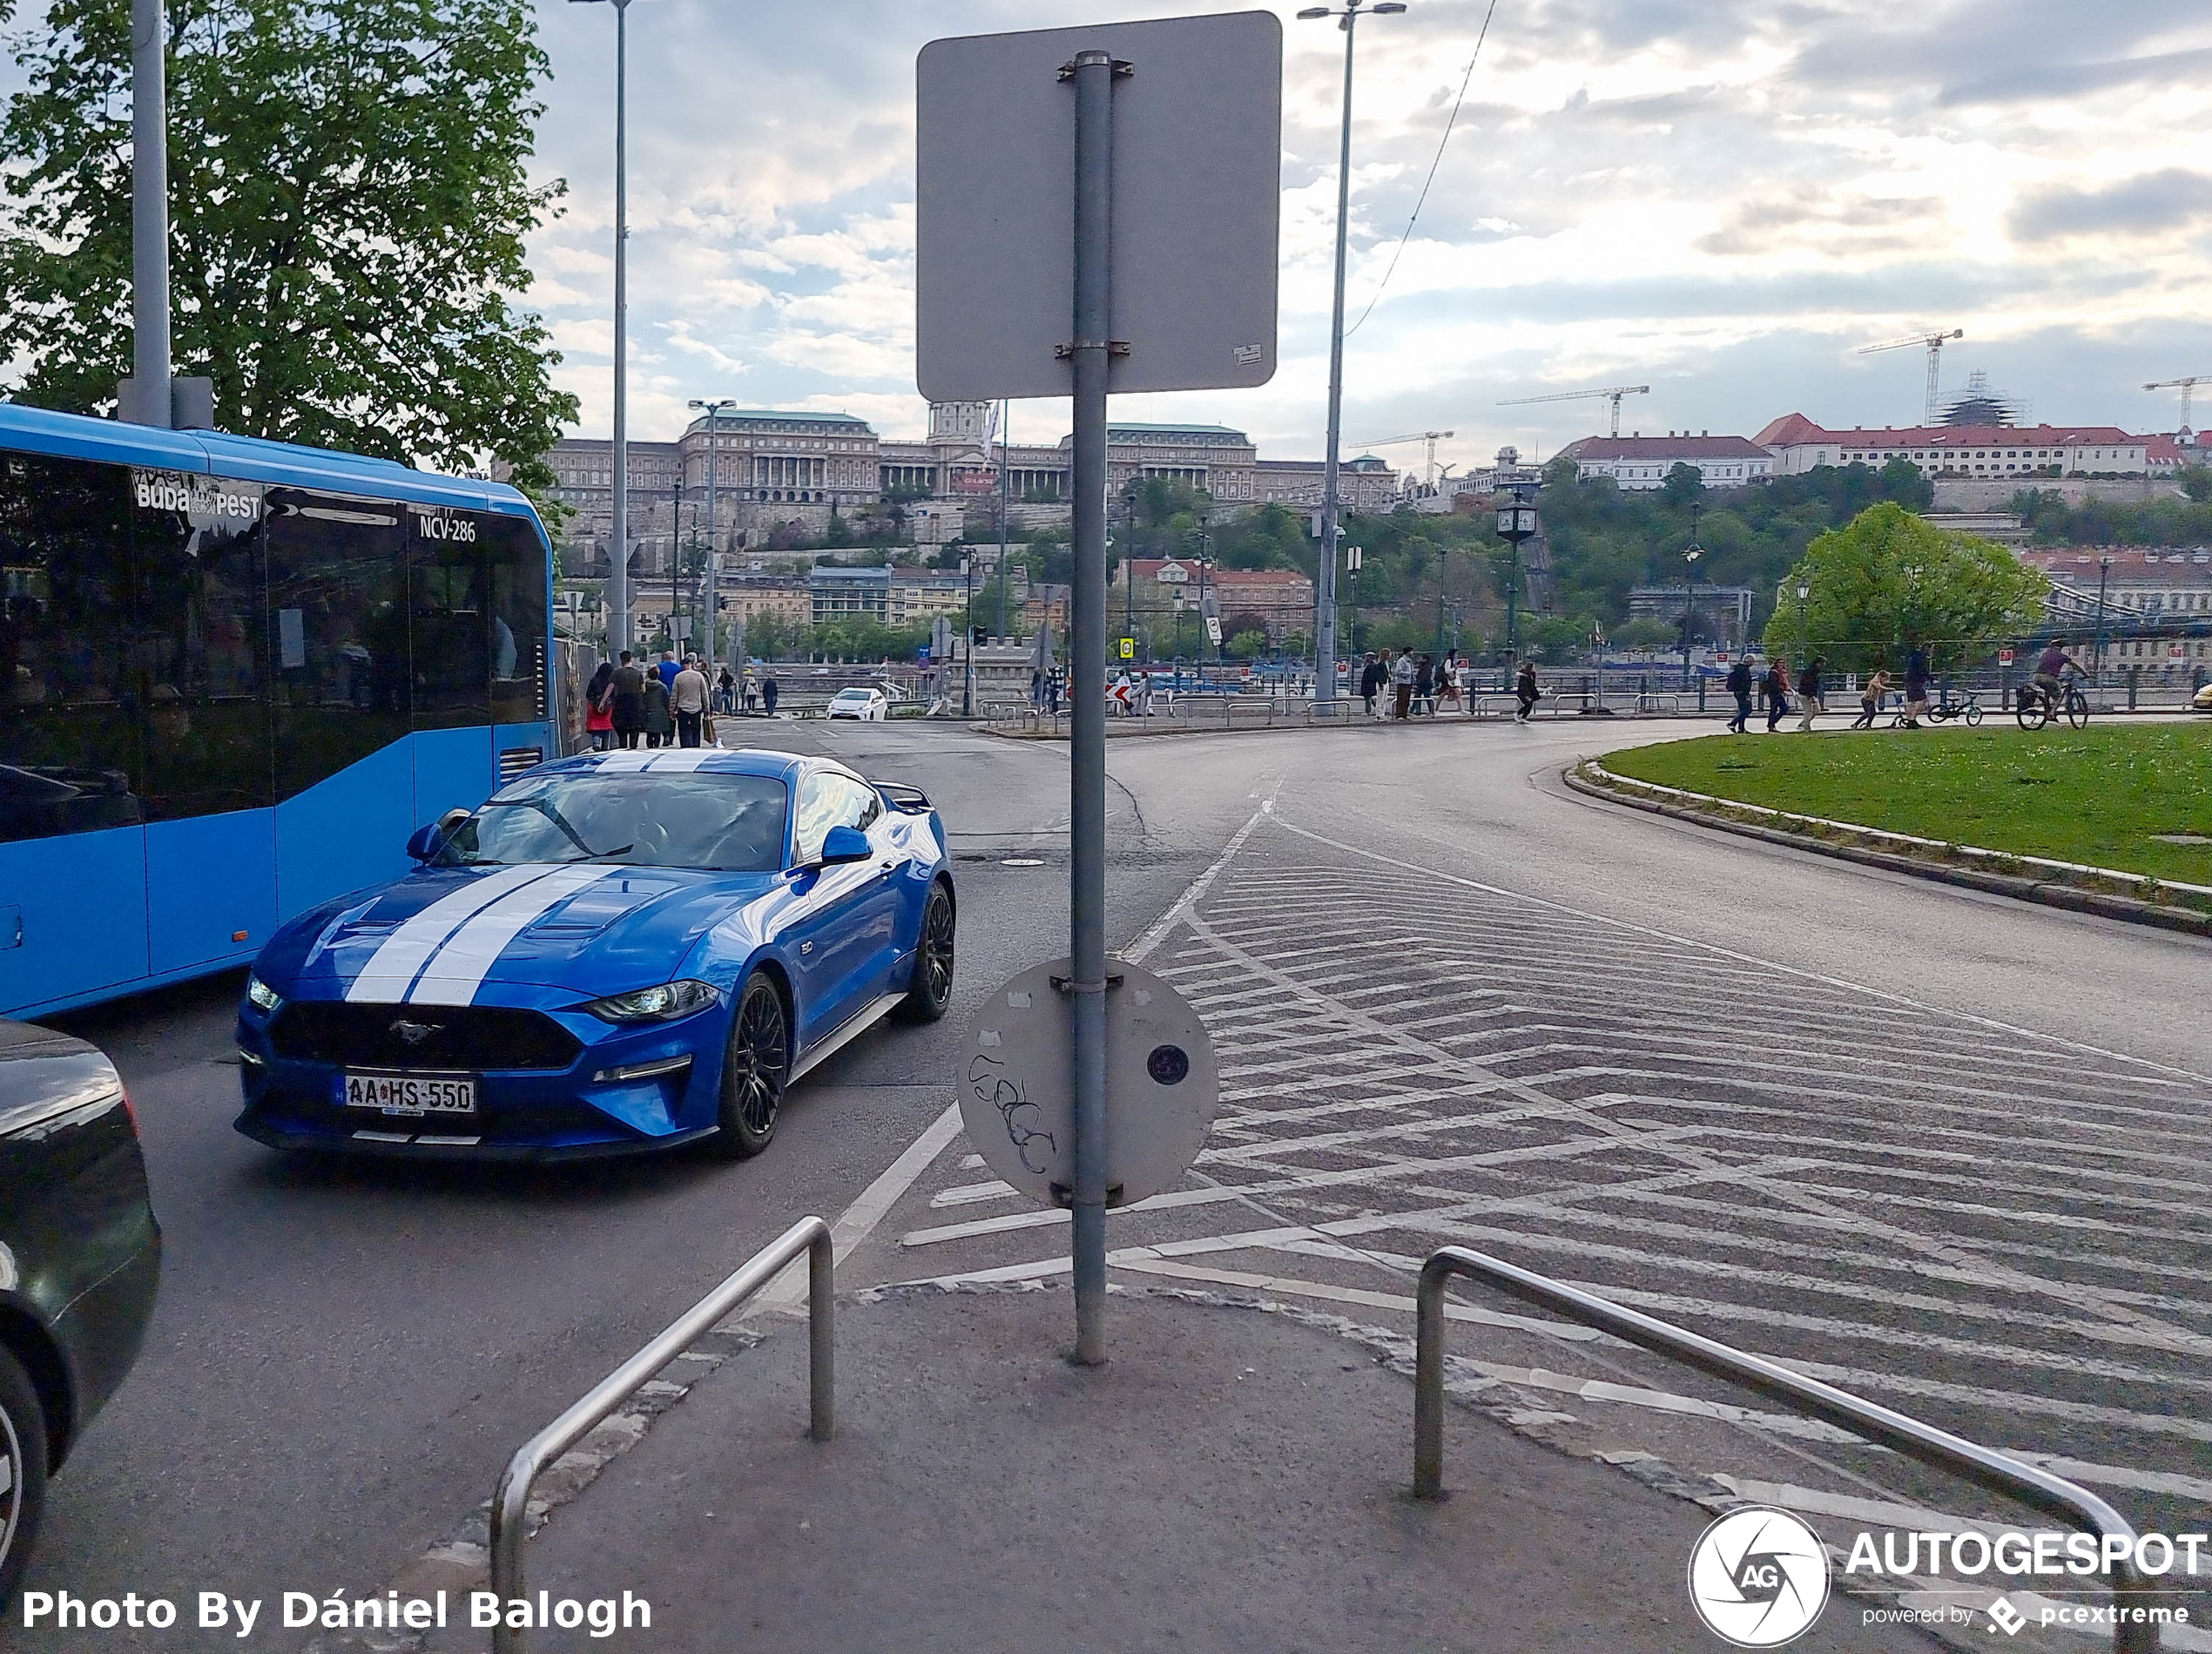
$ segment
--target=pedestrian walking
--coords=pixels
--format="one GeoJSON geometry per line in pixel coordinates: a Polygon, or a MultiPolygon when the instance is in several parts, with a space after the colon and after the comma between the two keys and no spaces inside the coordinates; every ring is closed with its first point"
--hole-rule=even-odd
{"type": "Polygon", "coordinates": [[[1400,722],[1409,719],[1416,674],[1416,669],[1409,649],[1402,647],[1391,668],[1391,680],[1393,701],[1393,718],[1400,722]]]}
{"type": "Polygon", "coordinates": [[[1909,652],[1905,674],[1905,703],[1903,722],[1905,728],[1919,728],[1919,717],[1927,710],[1927,690],[1931,672],[1928,656],[1924,647],[1915,643],[1909,652]]]}
{"type": "Polygon", "coordinates": [[[1414,700],[1423,713],[1433,716],[1435,704],[1434,668],[1431,655],[1424,653],[1417,657],[1414,693],[1414,700]]]}
{"type": "Polygon", "coordinates": [[[779,685],[772,672],[766,672],[759,680],[759,690],[765,715],[772,719],[776,714],[779,685]]]}
{"type": "Polygon", "coordinates": [[[1439,665],[1436,682],[1439,698],[1438,711],[1442,711],[1442,702],[1449,702],[1454,712],[1464,711],[1459,680],[1460,663],[1456,649],[1447,650],[1443,661],[1439,665]]]}
{"type": "Polygon", "coordinates": [[[1797,686],[1799,698],[1801,715],[1797,728],[1802,732],[1813,729],[1815,715],[1824,711],[1822,670],[1824,660],[1817,656],[1808,662],[1800,672],[1797,686]]]}
{"type": "Polygon", "coordinates": [[[1376,717],[1376,699],[1386,680],[1386,673],[1373,651],[1366,652],[1359,684],[1359,692],[1363,699],[1365,713],[1371,718],[1376,717]]]}
{"type": "Polygon", "coordinates": [[[1850,726],[1855,729],[1871,728],[1889,687],[1889,679],[1885,671],[1878,669],[1873,672],[1862,687],[1860,693],[1861,716],[1850,726]]]}
{"type": "Polygon", "coordinates": [[[618,747],[637,748],[644,726],[643,693],[645,673],[634,663],[631,651],[622,651],[610,680],[610,721],[618,747]]]}
{"type": "Polygon", "coordinates": [[[686,749],[701,746],[702,725],[709,705],[709,688],[706,678],[699,669],[697,656],[688,657],[670,688],[670,703],[676,724],[678,745],[686,749]]]}
{"type": "Polygon", "coordinates": [[[662,651],[661,660],[654,666],[654,672],[660,677],[664,689],[671,689],[675,677],[681,668],[673,648],[662,651]]]}
{"type": "Polygon", "coordinates": [[[716,711],[720,713],[732,714],[736,712],[735,680],[728,665],[725,664],[719,667],[717,677],[716,711]]]}
{"type": "Polygon", "coordinates": [[[1531,722],[1534,709],[1542,692],[1533,660],[1524,659],[1520,665],[1514,692],[1517,703],[1516,721],[1525,724],[1531,722]]]}
{"type": "Polygon", "coordinates": [[[1791,680],[1786,659],[1777,655],[1772,661],[1761,685],[1762,692],[1766,703],[1768,732],[1774,733],[1781,719],[1789,710],[1791,680]]]}
{"type": "Polygon", "coordinates": [[[614,726],[611,713],[611,683],[614,673],[613,663],[602,660],[592,676],[585,691],[586,727],[594,751],[606,751],[612,745],[614,726]]]}
{"type": "Polygon", "coordinates": [[[672,740],[673,728],[669,691],[657,670],[645,675],[642,696],[644,746],[659,747],[669,746],[672,740]]]}
{"type": "Polygon", "coordinates": [[[1728,725],[1730,731],[1736,733],[1746,732],[1755,679],[1748,656],[1739,656],[1732,665],[1724,680],[1724,686],[1735,701],[1736,710],[1728,725]]]}

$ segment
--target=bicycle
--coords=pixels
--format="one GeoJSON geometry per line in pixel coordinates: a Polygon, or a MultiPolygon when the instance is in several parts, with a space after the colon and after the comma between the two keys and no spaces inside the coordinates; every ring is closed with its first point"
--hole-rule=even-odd
{"type": "Polygon", "coordinates": [[[1970,690],[1962,699],[1952,699],[1949,689],[1939,690],[1938,699],[1927,707],[1925,716],[1932,722],[1940,724],[1954,717],[1962,718],[1969,726],[1979,726],[1984,716],[1983,709],[1979,705],[1977,694],[1970,690]]]}
{"type": "Polygon", "coordinates": [[[2077,681],[2069,677],[2066,681],[2062,697],[2056,699],[2039,685],[2030,683],[2020,687],[2014,713],[2023,731],[2040,731],[2062,715],[2075,731],[2086,727],[2091,709],[2077,681]]]}

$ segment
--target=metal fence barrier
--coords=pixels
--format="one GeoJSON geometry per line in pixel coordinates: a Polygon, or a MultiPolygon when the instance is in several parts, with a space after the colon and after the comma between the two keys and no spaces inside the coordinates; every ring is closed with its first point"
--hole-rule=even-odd
{"type": "MultiPolygon", "coordinates": [[[[1472,1249],[1449,1246],[1429,1256],[1419,1280],[1413,1488],[1415,1497],[1433,1498],[1441,1495],[1446,1281],[1453,1275],[1468,1278],[1655,1353],[1666,1355],[1982,1487],[2099,1537],[2101,1556],[2110,1559],[2114,1543],[2125,1538],[2127,1556],[2104,1564],[2115,1605],[2125,1607],[2143,1585],[2134,1565],[2135,1533],[2125,1518],[2100,1497],[2074,1483],[1768,1361],[1472,1249]]],[[[2121,1624],[2114,1629],[2114,1654],[2159,1654],[2157,1625],[2121,1624]]]]}
{"type": "Polygon", "coordinates": [[[834,1261],[830,1227],[820,1217],[808,1217],[797,1223],[746,1262],[515,1453],[500,1478],[492,1502],[489,1522],[490,1587],[501,1600],[502,1621],[493,1630],[493,1654],[523,1654],[524,1632],[506,1625],[503,1610],[509,1602],[526,1597],[523,1565],[529,1489],[545,1468],[576,1444],[707,1330],[766,1286],[803,1251],[809,1254],[810,1435],[825,1441],[833,1434],[834,1261]]]}

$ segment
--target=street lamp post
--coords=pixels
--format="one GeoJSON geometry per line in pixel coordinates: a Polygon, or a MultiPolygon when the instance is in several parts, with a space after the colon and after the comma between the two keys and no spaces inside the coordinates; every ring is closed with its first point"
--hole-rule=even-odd
{"type": "Polygon", "coordinates": [[[1802,580],[1797,584],[1795,591],[1799,610],[1798,638],[1798,665],[1801,671],[1806,664],[1809,648],[1807,617],[1811,587],[1809,583],[1802,580]]]}
{"type": "Polygon", "coordinates": [[[2097,624],[2093,652],[2093,672],[2095,681],[2101,688],[2106,643],[2107,614],[2107,597],[2109,572],[2114,560],[2107,554],[2100,557],[2100,577],[2097,603],[2097,624]]]}
{"type": "Polygon", "coordinates": [[[1496,532],[1509,545],[1509,563],[1507,587],[1507,610],[1506,665],[1510,673],[1518,657],[1518,557],[1520,545],[1536,532],[1537,515],[1532,497],[1537,483],[1515,481],[1508,484],[1508,499],[1498,508],[1496,532]]]}
{"type": "Polygon", "coordinates": [[[1361,655],[1360,612],[1358,597],[1359,577],[1363,559],[1363,549],[1357,544],[1345,548],[1345,568],[1351,580],[1351,606],[1352,610],[1351,651],[1355,658],[1361,655]]]}
{"type": "Polygon", "coordinates": [[[1690,543],[1683,553],[1688,570],[1683,635],[1683,665],[1682,686],[1685,691],[1690,686],[1692,665],[1691,661],[1696,583],[1703,550],[1698,542],[1698,528],[1701,506],[1696,502],[1691,502],[1690,543]]]}
{"type": "Polygon", "coordinates": [[[1686,690],[1690,686],[1692,670],[1692,651],[1696,583],[1703,549],[1694,545],[1684,551],[1683,556],[1688,570],[1683,639],[1683,667],[1682,687],[1686,690]]]}
{"type": "Polygon", "coordinates": [[[999,557],[997,569],[999,585],[999,618],[998,635],[1002,641],[1010,635],[1008,611],[1008,576],[1009,495],[1008,478],[1010,400],[1002,400],[999,425],[1000,444],[999,557]]]}
{"type": "Polygon", "coordinates": [[[693,399],[688,404],[691,408],[705,410],[708,418],[707,513],[708,563],[706,578],[708,599],[707,658],[711,665],[722,659],[719,633],[718,542],[717,529],[717,496],[718,465],[718,415],[722,408],[735,405],[735,399],[725,398],[705,401],[693,399]]]}
{"type": "Polygon", "coordinates": [[[962,655],[964,662],[962,705],[962,718],[973,718],[974,678],[974,660],[973,558],[964,556],[960,562],[965,592],[965,623],[962,655]]]}
{"type": "MultiPolygon", "coordinates": [[[[604,0],[614,6],[617,21],[612,420],[611,461],[613,551],[607,589],[608,648],[611,655],[631,647],[631,640],[628,573],[629,542],[626,429],[626,10],[631,0],[604,0]]],[[[597,3],[602,0],[571,0],[578,3],[597,3]]]]}
{"type": "Polygon", "coordinates": [[[1301,21],[1336,16],[1345,36],[1330,365],[1315,633],[1316,665],[1315,699],[1333,707],[1335,686],[1335,575],[1339,502],[1338,485],[1341,442],[1341,419],[1354,48],[1357,20],[1362,15],[1402,14],[1407,7],[1398,0],[1363,7],[1360,0],[1349,0],[1341,10],[1326,6],[1308,7],[1296,14],[1301,21]]]}

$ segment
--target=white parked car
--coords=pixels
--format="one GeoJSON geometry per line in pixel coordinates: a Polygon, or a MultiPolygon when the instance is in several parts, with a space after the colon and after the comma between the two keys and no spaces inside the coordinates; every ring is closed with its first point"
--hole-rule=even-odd
{"type": "Polygon", "coordinates": [[[832,719],[851,719],[869,721],[884,721],[887,716],[887,699],[882,692],[875,688],[853,686],[840,690],[828,703],[826,715],[832,719]]]}

